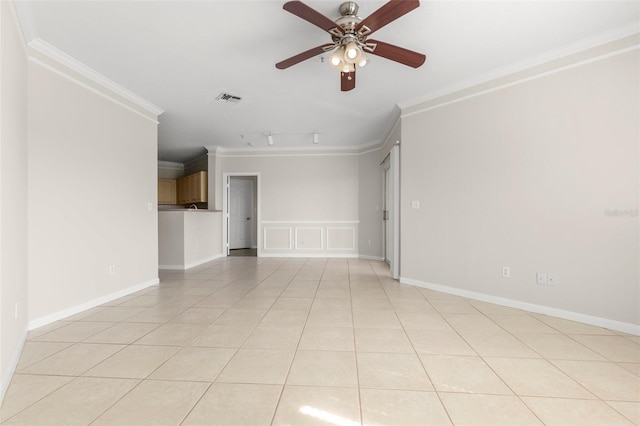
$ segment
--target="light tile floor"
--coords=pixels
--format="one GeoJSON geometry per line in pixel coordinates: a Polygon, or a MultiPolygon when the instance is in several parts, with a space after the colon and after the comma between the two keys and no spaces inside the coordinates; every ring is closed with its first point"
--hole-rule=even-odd
{"type": "Polygon", "coordinates": [[[2,424],[45,425],[93,424],[98,425],[359,425],[441,425],[449,424],[510,425],[530,424],[591,425],[640,424],[640,338],[608,330],[404,285],[389,278],[385,263],[342,259],[274,259],[237,257],[218,260],[185,272],[161,272],[161,284],[31,332],[0,413],[2,424]]]}

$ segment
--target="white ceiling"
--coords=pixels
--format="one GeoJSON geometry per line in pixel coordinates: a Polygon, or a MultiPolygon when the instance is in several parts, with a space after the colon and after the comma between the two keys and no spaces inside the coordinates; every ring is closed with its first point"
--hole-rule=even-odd
{"type": "MultiPolygon", "coordinates": [[[[423,1],[420,7],[378,31],[374,38],[427,54],[427,62],[416,70],[373,55],[370,65],[358,71],[356,90],[341,93],[338,72],[318,56],[285,70],[277,70],[274,63],[331,40],[327,33],[282,9],[283,1],[232,1],[50,1],[22,3],[31,12],[33,34],[166,111],[159,118],[159,155],[162,160],[185,161],[204,153],[203,146],[247,147],[249,143],[264,149],[267,133],[274,133],[275,147],[312,146],[312,132],[320,132],[320,147],[362,146],[379,143],[394,118],[395,109],[523,67],[589,45],[638,31],[639,1],[423,1]],[[216,103],[214,98],[223,91],[243,98],[238,105],[216,103]]],[[[337,18],[340,1],[309,1],[305,3],[333,19],[337,18]]],[[[366,17],[385,2],[361,0],[359,16],[366,17]]]]}

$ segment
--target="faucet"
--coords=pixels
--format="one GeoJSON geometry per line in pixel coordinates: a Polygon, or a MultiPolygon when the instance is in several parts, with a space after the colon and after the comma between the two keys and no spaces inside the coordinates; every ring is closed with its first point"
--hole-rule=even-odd
{"type": "Polygon", "coordinates": [[[191,210],[198,210],[198,208],[196,204],[191,204],[188,209],[191,210]]]}

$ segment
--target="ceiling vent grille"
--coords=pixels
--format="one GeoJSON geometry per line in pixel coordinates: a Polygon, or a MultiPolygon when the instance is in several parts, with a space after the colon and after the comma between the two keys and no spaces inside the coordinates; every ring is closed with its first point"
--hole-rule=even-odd
{"type": "Polygon", "coordinates": [[[236,104],[240,102],[241,101],[241,97],[226,93],[223,92],[218,95],[215,99],[217,101],[223,103],[227,103],[236,104]]]}

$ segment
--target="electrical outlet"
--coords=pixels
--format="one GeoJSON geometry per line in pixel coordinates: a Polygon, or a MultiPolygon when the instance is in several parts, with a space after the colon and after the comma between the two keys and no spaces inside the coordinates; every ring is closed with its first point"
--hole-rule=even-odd
{"type": "Polygon", "coordinates": [[[368,240],[368,246],[371,247],[372,243],[371,244],[371,240],[368,240]]]}
{"type": "Polygon", "coordinates": [[[506,278],[509,278],[511,275],[510,267],[507,266],[503,266],[502,269],[502,276],[506,278]]]}
{"type": "Polygon", "coordinates": [[[114,265],[110,265],[109,268],[108,273],[111,277],[112,276],[116,275],[116,266],[114,265]]]}
{"type": "Polygon", "coordinates": [[[545,273],[538,273],[536,274],[537,284],[540,285],[546,285],[547,283],[547,274],[545,273]]]}
{"type": "Polygon", "coordinates": [[[419,209],[420,207],[420,202],[415,200],[413,201],[411,201],[411,208],[414,209],[419,209]]]}
{"type": "Polygon", "coordinates": [[[555,286],[558,282],[558,277],[556,273],[547,273],[547,284],[553,286],[555,286]]]}

